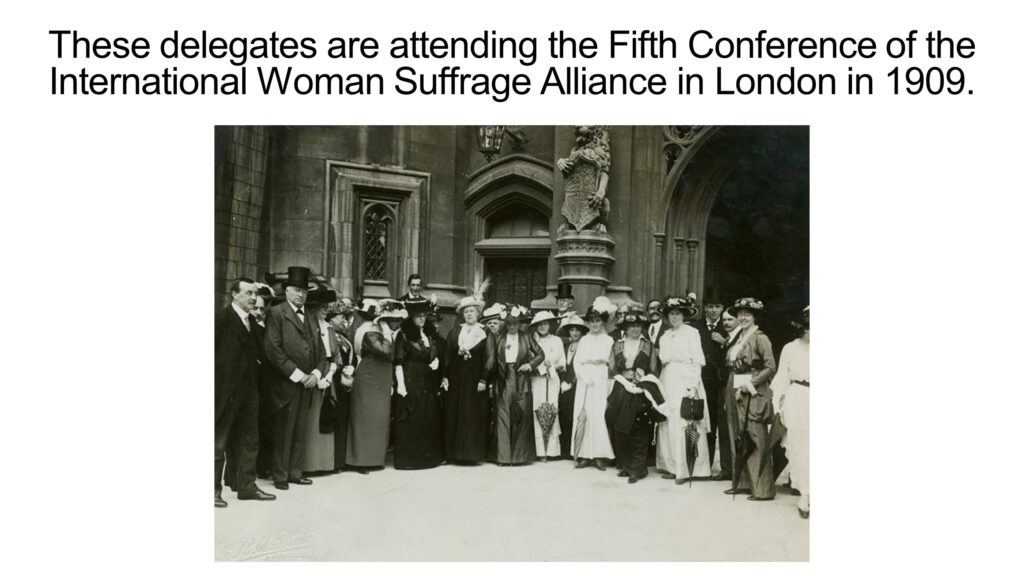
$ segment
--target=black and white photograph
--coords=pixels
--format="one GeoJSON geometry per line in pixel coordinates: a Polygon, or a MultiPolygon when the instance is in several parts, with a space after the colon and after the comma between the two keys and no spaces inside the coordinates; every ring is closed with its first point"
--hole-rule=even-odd
{"type": "Polygon", "coordinates": [[[341,125],[214,126],[214,552],[216,561],[808,561],[810,556],[809,351],[810,295],[810,127],[798,125],[341,125]]]}

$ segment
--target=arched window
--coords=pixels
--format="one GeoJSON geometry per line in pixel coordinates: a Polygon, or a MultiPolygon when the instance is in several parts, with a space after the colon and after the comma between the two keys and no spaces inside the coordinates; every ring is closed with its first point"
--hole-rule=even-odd
{"type": "Polygon", "coordinates": [[[368,280],[388,280],[388,256],[394,221],[392,212],[385,205],[375,204],[366,208],[363,218],[364,255],[363,262],[363,279],[368,280]]]}
{"type": "Polygon", "coordinates": [[[535,210],[523,205],[515,205],[506,208],[487,220],[487,238],[510,238],[549,237],[549,218],[535,210]]]}

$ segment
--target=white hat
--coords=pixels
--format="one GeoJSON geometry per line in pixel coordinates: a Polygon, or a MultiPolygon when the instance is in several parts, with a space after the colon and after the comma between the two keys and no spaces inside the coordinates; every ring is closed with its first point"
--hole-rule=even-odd
{"type": "Polygon", "coordinates": [[[485,322],[494,319],[498,319],[500,315],[505,309],[505,305],[500,303],[494,303],[489,307],[485,310],[482,313],[481,321],[485,322]]]}
{"type": "Polygon", "coordinates": [[[481,310],[484,308],[485,304],[482,300],[477,298],[474,296],[466,296],[459,301],[456,310],[456,314],[461,313],[464,308],[472,306],[476,307],[481,310]]]}
{"type": "Polygon", "coordinates": [[[561,317],[556,316],[551,312],[547,310],[543,310],[535,315],[531,323],[531,326],[544,322],[555,320],[559,320],[561,317]]]}

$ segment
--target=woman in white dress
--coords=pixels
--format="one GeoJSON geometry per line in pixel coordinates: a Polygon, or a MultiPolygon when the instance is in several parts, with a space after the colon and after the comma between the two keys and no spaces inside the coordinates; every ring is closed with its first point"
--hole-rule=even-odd
{"type": "Polygon", "coordinates": [[[610,374],[613,340],[605,331],[605,326],[614,307],[603,297],[599,297],[588,310],[584,318],[589,328],[589,333],[581,337],[573,361],[577,384],[573,415],[572,453],[576,461],[575,468],[584,468],[593,464],[599,470],[605,470],[609,461],[614,457],[611,441],[604,416],[606,411],[607,399],[610,389],[610,374]],[[579,428],[579,415],[586,411],[586,421],[579,443],[576,438],[579,428]]]}
{"type": "Polygon", "coordinates": [[[701,376],[701,368],[705,363],[699,331],[684,323],[685,318],[697,315],[695,300],[692,296],[687,298],[675,297],[665,299],[664,310],[669,326],[658,342],[658,354],[662,366],[661,377],[662,393],[667,401],[657,408],[667,417],[667,421],[659,424],[657,434],[656,467],[662,471],[662,478],[675,479],[677,484],[683,484],[691,478],[686,457],[686,428],[692,422],[681,418],[681,404],[685,397],[700,399],[704,404],[703,419],[694,422],[698,435],[696,442],[697,452],[693,467],[692,478],[707,478],[711,476],[711,466],[707,438],[710,427],[710,415],[701,376]]]}
{"type": "Polygon", "coordinates": [[[803,518],[809,518],[809,315],[809,309],[806,309],[802,319],[794,323],[798,331],[798,338],[786,344],[782,350],[777,372],[772,382],[771,387],[775,411],[780,417],[787,430],[784,443],[788,460],[792,487],[801,492],[797,510],[803,518]]]}
{"type": "Polygon", "coordinates": [[[537,411],[545,402],[553,404],[557,408],[561,382],[559,373],[565,369],[566,363],[563,341],[552,333],[560,319],[548,311],[540,311],[530,323],[534,331],[533,335],[544,354],[544,361],[531,376],[531,384],[533,400],[533,409],[534,433],[536,445],[536,453],[540,461],[546,461],[548,457],[558,457],[560,453],[560,426],[556,417],[547,441],[545,442],[541,425],[537,416],[537,411]]]}

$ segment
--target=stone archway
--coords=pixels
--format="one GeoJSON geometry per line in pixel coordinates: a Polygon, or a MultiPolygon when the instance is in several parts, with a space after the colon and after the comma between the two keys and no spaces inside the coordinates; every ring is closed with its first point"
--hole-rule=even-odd
{"type": "Polygon", "coordinates": [[[466,267],[464,276],[470,286],[476,275],[485,271],[485,258],[550,258],[552,249],[550,236],[488,238],[488,222],[499,215],[514,212],[518,206],[536,213],[550,221],[553,208],[553,192],[554,170],[552,165],[530,156],[522,155],[511,155],[485,166],[470,176],[470,182],[464,194],[467,215],[466,230],[466,267]]]}
{"type": "Polygon", "coordinates": [[[660,293],[694,291],[702,302],[709,285],[719,298],[738,297],[734,292],[752,290],[751,295],[771,298],[774,305],[789,307],[807,299],[808,191],[808,131],[806,127],[734,127],[702,127],[685,148],[677,145],[674,165],[669,168],[661,206],[666,214],[663,230],[658,237],[660,270],[656,285],[660,293]],[[788,276],[764,277],[786,264],[788,276]]]}

